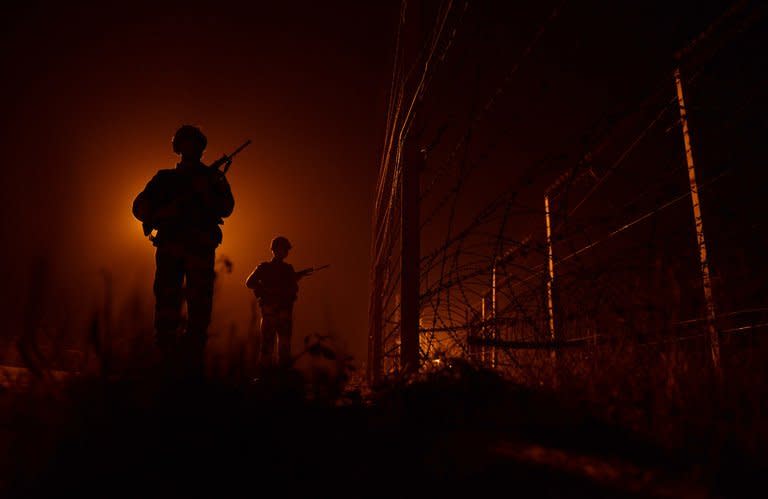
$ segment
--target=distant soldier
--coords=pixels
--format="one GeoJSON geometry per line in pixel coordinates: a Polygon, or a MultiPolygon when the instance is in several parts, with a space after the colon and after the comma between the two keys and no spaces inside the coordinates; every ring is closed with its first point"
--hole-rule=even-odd
{"type": "Polygon", "coordinates": [[[206,136],[196,127],[184,124],[175,134],[172,141],[173,151],[182,158],[174,169],[160,170],[137,197],[133,205],[133,215],[144,224],[145,234],[157,229],[156,236],[150,236],[156,249],[156,274],[153,288],[156,300],[155,315],[156,342],[166,361],[181,354],[188,367],[202,374],[205,347],[212,308],[215,250],[222,240],[222,232],[219,226],[233,211],[234,201],[229,185],[223,173],[202,163],[201,158],[207,144],[206,136]],[[188,316],[185,336],[176,337],[180,325],[182,301],[185,296],[187,304],[188,316]],[[182,288],[186,278],[186,291],[182,288]]]}
{"type": "Polygon", "coordinates": [[[258,298],[261,310],[261,339],[260,358],[262,366],[271,366],[274,360],[273,355],[276,339],[278,343],[278,357],[280,365],[289,365],[291,361],[291,342],[293,305],[297,298],[299,279],[312,273],[313,269],[296,272],[291,264],[284,261],[292,247],[287,238],[280,236],[273,238],[270,246],[273,256],[272,260],[259,264],[246,281],[246,286],[253,290],[254,295],[258,298]]]}

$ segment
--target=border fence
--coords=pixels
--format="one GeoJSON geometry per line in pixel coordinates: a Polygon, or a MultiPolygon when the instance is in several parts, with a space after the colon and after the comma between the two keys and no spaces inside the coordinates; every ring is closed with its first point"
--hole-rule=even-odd
{"type": "Polygon", "coordinates": [[[601,352],[664,346],[702,355],[719,371],[721,338],[755,334],[768,325],[762,262],[765,242],[758,187],[767,176],[760,169],[759,145],[766,121],[755,119],[765,101],[764,63],[757,48],[765,39],[763,5],[740,1],[714,18],[655,74],[634,85],[634,95],[609,104],[594,99],[591,126],[576,133],[563,123],[556,138],[547,126],[548,114],[534,101],[552,99],[553,88],[524,93],[535,73],[563,40],[556,34],[579,7],[564,2],[530,14],[526,28],[505,39],[505,24],[495,21],[493,6],[450,0],[430,4],[405,1],[401,4],[386,125],[373,217],[368,377],[371,381],[437,366],[459,359],[494,369],[524,383],[557,383],[558,377],[598,361],[601,352]]]}

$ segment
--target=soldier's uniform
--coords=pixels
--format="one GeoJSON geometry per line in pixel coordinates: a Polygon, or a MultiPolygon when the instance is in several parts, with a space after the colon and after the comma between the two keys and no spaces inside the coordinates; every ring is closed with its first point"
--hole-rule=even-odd
{"type": "Polygon", "coordinates": [[[272,364],[275,341],[277,338],[278,346],[278,360],[281,365],[289,365],[291,358],[291,340],[293,305],[296,300],[298,291],[297,276],[292,265],[278,259],[259,264],[247,280],[247,286],[254,290],[254,294],[259,297],[259,302],[261,310],[261,342],[260,355],[262,365],[268,366],[272,364]]]}
{"type": "Polygon", "coordinates": [[[162,353],[168,355],[176,352],[177,331],[181,322],[181,306],[186,293],[188,317],[184,346],[186,352],[201,363],[207,336],[207,329],[211,319],[214,272],[215,249],[221,243],[222,233],[219,224],[233,211],[234,201],[229,185],[223,174],[199,161],[182,157],[182,161],[173,169],[159,171],[134,201],[133,214],[141,221],[158,230],[152,242],[156,247],[156,271],[153,289],[156,300],[155,313],[156,341],[162,353]]]}

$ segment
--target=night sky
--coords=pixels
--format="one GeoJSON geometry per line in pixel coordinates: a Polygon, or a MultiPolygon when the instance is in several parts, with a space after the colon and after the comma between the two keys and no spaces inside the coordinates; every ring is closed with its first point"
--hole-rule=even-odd
{"type": "MultiPolygon", "coordinates": [[[[224,242],[217,252],[233,260],[234,273],[222,277],[215,304],[212,332],[236,323],[244,331],[252,297],[242,285],[255,264],[270,257],[268,245],[273,235],[287,235],[295,248],[288,260],[297,268],[330,263],[333,267],[302,282],[296,311],[295,342],[313,331],[337,333],[357,358],[365,359],[372,199],[383,135],[399,2],[305,2],[241,4],[222,2],[21,3],[3,15],[0,54],[4,77],[0,83],[5,103],[0,122],[4,164],[0,189],[5,270],[1,289],[12,325],[27,298],[31,268],[46,261],[48,295],[76,318],[99,301],[99,269],[106,269],[114,275],[118,300],[137,293],[149,304],[154,252],[130,210],[133,198],[157,170],[176,164],[169,140],[179,124],[198,124],[210,139],[204,160],[210,162],[250,137],[254,143],[236,159],[229,176],[236,202],[234,214],[223,224],[224,242]]],[[[557,149],[567,150],[572,139],[604,112],[640,98],[672,69],[672,53],[726,9],[728,1],[700,8],[696,2],[567,2],[559,20],[508,95],[524,96],[514,115],[520,133],[511,135],[514,165],[523,165],[557,149]]],[[[474,19],[505,52],[482,52],[465,91],[485,95],[552,7],[533,2],[512,6],[502,1],[495,16],[486,3],[474,19]]],[[[452,112],[450,99],[431,110],[435,127],[442,119],[463,120],[452,112]]],[[[461,46],[454,56],[473,61],[471,46],[461,46]]]]}

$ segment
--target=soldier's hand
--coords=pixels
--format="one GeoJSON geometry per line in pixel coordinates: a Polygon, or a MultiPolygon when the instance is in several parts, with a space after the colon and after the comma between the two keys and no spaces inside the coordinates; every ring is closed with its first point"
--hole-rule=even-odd
{"type": "Polygon", "coordinates": [[[219,172],[216,176],[216,186],[220,189],[218,190],[224,192],[229,189],[229,184],[225,174],[223,172],[219,172]]]}

